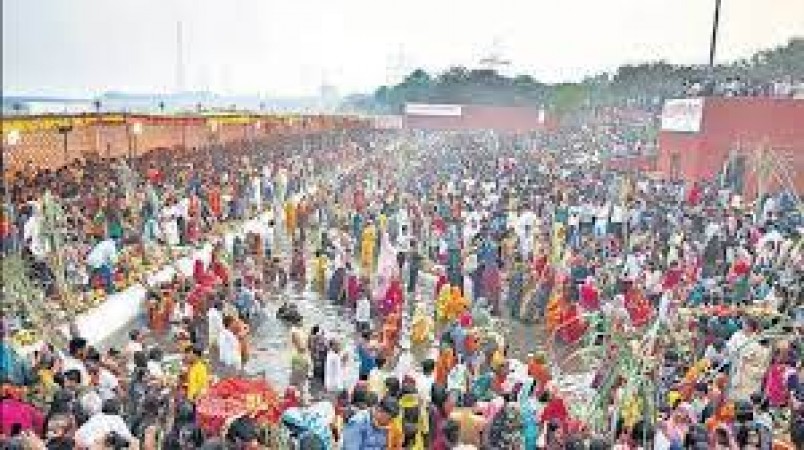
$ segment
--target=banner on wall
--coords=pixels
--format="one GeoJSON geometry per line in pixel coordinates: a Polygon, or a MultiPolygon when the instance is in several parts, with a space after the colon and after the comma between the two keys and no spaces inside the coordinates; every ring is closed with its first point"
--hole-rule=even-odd
{"type": "MultiPolygon", "coordinates": [[[[18,130],[22,134],[40,131],[56,130],[60,126],[69,125],[75,128],[103,125],[104,126],[124,125],[133,121],[149,126],[154,125],[193,125],[202,123],[205,119],[197,117],[163,116],[113,114],[94,115],[90,114],[81,116],[65,116],[61,115],[47,116],[18,117],[2,120],[2,127],[4,134],[10,129],[18,130]]],[[[242,121],[242,117],[236,119],[242,121]]]]}
{"type": "Polygon", "coordinates": [[[67,116],[27,117],[22,118],[2,119],[2,126],[3,130],[14,129],[21,133],[26,133],[49,130],[54,130],[61,126],[68,124],[75,128],[80,127],[101,124],[122,124],[126,121],[123,115],[103,115],[99,117],[94,115],[74,117],[67,116]]]}
{"type": "Polygon", "coordinates": [[[440,104],[432,104],[410,103],[405,104],[405,114],[409,116],[427,116],[450,117],[460,117],[462,114],[462,105],[440,104]]]}
{"type": "Polygon", "coordinates": [[[10,146],[14,146],[18,144],[20,139],[20,134],[19,130],[14,129],[10,129],[6,135],[6,144],[10,146]]]}
{"type": "Polygon", "coordinates": [[[661,130],[666,131],[694,133],[700,132],[703,115],[704,98],[689,98],[687,99],[674,99],[666,100],[663,109],[661,119],[661,130]]]}

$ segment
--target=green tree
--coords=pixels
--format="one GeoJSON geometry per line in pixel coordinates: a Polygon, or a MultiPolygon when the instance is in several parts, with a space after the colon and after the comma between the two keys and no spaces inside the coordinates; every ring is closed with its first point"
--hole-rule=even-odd
{"type": "Polygon", "coordinates": [[[560,114],[568,113],[582,107],[587,97],[585,88],[581,84],[565,83],[556,86],[552,92],[550,104],[553,110],[560,114]]]}

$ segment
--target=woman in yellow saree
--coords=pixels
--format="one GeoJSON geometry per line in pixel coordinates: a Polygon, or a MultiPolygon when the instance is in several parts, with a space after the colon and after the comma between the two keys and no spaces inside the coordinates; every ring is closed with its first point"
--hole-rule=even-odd
{"type": "Polygon", "coordinates": [[[363,271],[363,275],[369,277],[373,274],[375,257],[375,252],[377,233],[375,225],[373,223],[369,223],[363,231],[361,241],[361,270],[363,271]]]}
{"type": "Polygon", "coordinates": [[[284,207],[284,219],[285,229],[286,235],[292,239],[294,232],[296,228],[296,206],[295,202],[291,198],[285,202],[284,207]]]}

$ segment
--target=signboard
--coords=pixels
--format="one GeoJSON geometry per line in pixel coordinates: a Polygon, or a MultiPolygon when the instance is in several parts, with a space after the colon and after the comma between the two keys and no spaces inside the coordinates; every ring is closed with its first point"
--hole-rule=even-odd
{"type": "Polygon", "coordinates": [[[7,145],[12,146],[14,146],[18,144],[20,140],[20,134],[19,130],[13,129],[8,132],[6,142],[7,140],[7,145]]]}
{"type": "Polygon", "coordinates": [[[375,128],[382,129],[399,129],[403,128],[404,124],[404,120],[402,116],[378,116],[373,118],[373,123],[375,128]]]}
{"type": "Polygon", "coordinates": [[[545,122],[546,117],[546,113],[544,109],[543,108],[539,110],[538,116],[538,120],[540,124],[544,124],[545,122]]]}
{"type": "Polygon", "coordinates": [[[661,118],[661,130],[668,131],[696,133],[700,131],[702,122],[704,98],[690,98],[688,99],[673,99],[665,101],[661,118]]]}
{"type": "Polygon", "coordinates": [[[405,114],[409,116],[427,116],[450,117],[460,117],[462,114],[462,108],[460,105],[438,104],[429,104],[407,103],[405,106],[405,114]]]}
{"type": "Polygon", "coordinates": [[[138,122],[134,122],[132,125],[131,130],[133,134],[138,135],[142,134],[143,129],[142,124],[143,123],[138,122]]]}

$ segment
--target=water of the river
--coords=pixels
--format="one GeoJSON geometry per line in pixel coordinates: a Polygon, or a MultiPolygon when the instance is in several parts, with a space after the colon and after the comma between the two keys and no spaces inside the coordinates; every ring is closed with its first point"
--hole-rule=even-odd
{"type": "MultiPolygon", "coordinates": [[[[304,319],[303,328],[308,331],[313,325],[319,325],[329,336],[337,339],[343,343],[343,347],[350,355],[354,356],[355,329],[353,312],[348,308],[337,306],[309,291],[300,292],[290,289],[281,295],[274,295],[260,320],[253,324],[252,347],[252,356],[246,367],[246,373],[250,375],[262,374],[270,381],[279,386],[287,385],[290,372],[290,346],[289,327],[274,316],[284,297],[297,305],[299,311],[304,319]]],[[[498,331],[505,336],[512,356],[522,358],[528,353],[543,350],[545,338],[541,326],[526,325],[518,321],[505,319],[496,324],[498,331]]],[[[424,276],[421,280],[418,290],[426,300],[426,312],[432,313],[432,302],[429,298],[435,287],[435,278],[424,276]]],[[[408,323],[409,317],[406,312],[402,322],[408,323]]]]}

